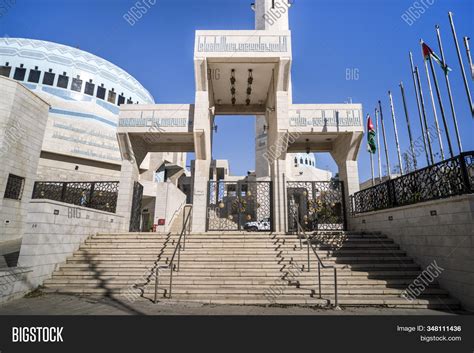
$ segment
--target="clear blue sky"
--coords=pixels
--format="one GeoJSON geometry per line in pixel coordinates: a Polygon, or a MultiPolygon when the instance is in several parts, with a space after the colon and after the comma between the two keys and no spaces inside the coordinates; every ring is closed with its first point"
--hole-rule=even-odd
{"type": "MultiPolygon", "coordinates": [[[[448,63],[453,69],[451,77],[460,127],[465,150],[474,150],[474,120],[470,115],[447,17],[448,10],[454,11],[459,38],[473,34],[474,0],[436,0],[412,26],[406,24],[400,17],[415,1],[408,0],[298,0],[292,10],[290,19],[293,38],[293,82],[295,103],[340,103],[352,98],[353,102],[363,103],[365,113],[373,113],[377,100],[383,100],[389,140],[394,146],[393,130],[390,120],[387,91],[393,90],[402,148],[407,151],[408,140],[398,84],[401,80],[405,83],[415,137],[420,135],[407,52],[412,49],[417,65],[422,64],[418,41],[421,37],[438,53],[434,25],[440,24],[448,63]],[[359,80],[345,80],[348,67],[359,70],[359,80]]],[[[138,79],[153,95],[158,103],[190,103],[194,102],[193,42],[195,29],[254,29],[254,18],[250,6],[251,0],[159,0],[138,23],[131,27],[122,17],[137,0],[17,0],[15,5],[0,20],[0,34],[12,37],[24,37],[51,41],[81,48],[117,64],[138,79]]],[[[233,173],[242,174],[254,167],[254,118],[228,118],[218,119],[219,131],[216,137],[215,157],[230,159],[233,173]]],[[[364,142],[359,155],[361,180],[370,178],[369,159],[364,142]]],[[[445,101],[445,106],[450,123],[451,119],[443,78],[438,70],[438,76],[445,101]]],[[[318,155],[319,166],[335,169],[330,157],[318,155]]],[[[396,160],[395,148],[391,147],[392,166],[396,160]]],[[[423,72],[424,89],[427,94],[426,79],[423,72]]],[[[455,150],[454,130],[450,124],[455,150]]],[[[429,116],[432,122],[432,114],[429,106],[429,116]]],[[[470,80],[471,88],[474,94],[474,86],[470,80]]]]}

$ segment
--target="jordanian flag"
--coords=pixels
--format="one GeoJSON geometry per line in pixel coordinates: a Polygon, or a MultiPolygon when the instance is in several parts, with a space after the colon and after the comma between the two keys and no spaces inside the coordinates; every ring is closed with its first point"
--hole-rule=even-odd
{"type": "Polygon", "coordinates": [[[376,132],[373,125],[371,117],[367,114],[367,149],[369,153],[375,154],[377,150],[376,141],[375,142],[376,136],[376,132]]]}
{"type": "Polygon", "coordinates": [[[452,71],[450,67],[442,61],[442,60],[426,43],[422,42],[422,46],[423,54],[425,60],[428,60],[430,56],[439,64],[445,73],[446,74],[448,74],[448,72],[452,71]]]}

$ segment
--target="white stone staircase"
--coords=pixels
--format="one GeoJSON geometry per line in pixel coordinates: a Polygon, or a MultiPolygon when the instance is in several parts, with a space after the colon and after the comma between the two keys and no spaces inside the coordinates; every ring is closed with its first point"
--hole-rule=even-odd
{"type": "MultiPolygon", "coordinates": [[[[327,269],[321,272],[322,299],[318,294],[318,275],[316,257],[311,253],[311,270],[307,273],[307,249],[304,243],[302,250],[298,239],[293,235],[262,233],[204,233],[188,235],[185,251],[181,252],[180,269],[173,274],[172,300],[176,300],[211,304],[258,305],[327,305],[329,301],[334,304],[333,270],[327,269]]],[[[324,264],[338,267],[338,297],[340,306],[384,306],[406,308],[424,308],[459,309],[459,302],[449,297],[447,292],[434,283],[415,300],[409,301],[399,296],[420,273],[422,269],[393,242],[382,234],[338,233],[317,235],[318,252],[324,264]]],[[[154,233],[139,234],[100,234],[92,237],[45,282],[45,290],[64,293],[119,295],[134,287],[144,298],[153,299],[155,286],[153,272],[157,265],[168,265],[179,235],[158,235],[154,233]]],[[[158,297],[160,301],[168,300],[170,270],[160,270],[158,297]]]]}

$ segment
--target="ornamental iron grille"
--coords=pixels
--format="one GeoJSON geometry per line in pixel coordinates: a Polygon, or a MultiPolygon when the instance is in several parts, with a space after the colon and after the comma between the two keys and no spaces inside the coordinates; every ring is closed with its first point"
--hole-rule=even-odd
{"type": "Polygon", "coordinates": [[[207,213],[207,231],[238,231],[242,230],[263,231],[273,231],[272,210],[272,183],[268,181],[244,181],[235,182],[217,181],[210,181],[209,184],[207,213]]]}
{"type": "Polygon", "coordinates": [[[99,210],[114,213],[116,212],[118,192],[118,186],[119,182],[35,182],[32,199],[47,199],[99,210]]]}
{"type": "Polygon", "coordinates": [[[469,152],[471,153],[466,153],[462,155],[461,156],[462,160],[460,161],[464,164],[465,168],[464,169],[466,174],[468,174],[464,176],[466,177],[469,188],[470,193],[474,193],[474,152],[469,152]]]}
{"type": "Polygon", "coordinates": [[[297,231],[297,225],[293,215],[297,214],[300,223],[305,231],[332,230],[345,230],[346,226],[345,215],[343,183],[337,180],[317,182],[287,182],[288,221],[288,228],[289,232],[293,232],[297,231]]]}
{"type": "Polygon", "coordinates": [[[141,232],[141,206],[143,194],[143,186],[138,182],[134,182],[133,197],[131,211],[130,223],[129,232],[141,232]]]}
{"type": "Polygon", "coordinates": [[[4,198],[9,199],[17,200],[21,200],[22,195],[24,186],[25,178],[11,174],[9,174],[8,177],[7,183],[4,195],[4,198]]]}
{"type": "Polygon", "coordinates": [[[456,157],[448,159],[433,165],[424,168],[360,191],[351,196],[352,213],[355,214],[380,210],[414,204],[427,201],[445,198],[458,195],[474,193],[474,152],[466,152],[456,157]]]}

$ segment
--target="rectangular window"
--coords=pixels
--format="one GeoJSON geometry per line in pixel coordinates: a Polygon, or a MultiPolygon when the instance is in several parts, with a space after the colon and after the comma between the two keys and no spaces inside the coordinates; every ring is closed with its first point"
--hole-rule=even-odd
{"type": "Polygon", "coordinates": [[[45,72],[44,75],[43,80],[43,84],[46,85],[52,86],[54,83],[55,78],[55,74],[50,72],[45,72]]]}
{"type": "Polygon", "coordinates": [[[110,91],[109,90],[108,97],[107,101],[110,103],[115,104],[116,96],[116,92],[110,91]]]}
{"type": "Polygon", "coordinates": [[[39,83],[40,75],[41,75],[41,71],[37,70],[30,70],[28,80],[28,82],[37,83],[39,83]]]}
{"type": "Polygon", "coordinates": [[[118,104],[119,106],[125,103],[125,97],[123,95],[119,95],[118,100],[118,104]]]}
{"type": "Polygon", "coordinates": [[[9,66],[0,66],[0,75],[2,76],[9,77],[11,72],[11,67],[9,66]]]}
{"type": "Polygon", "coordinates": [[[106,89],[103,87],[98,87],[97,90],[97,97],[104,100],[105,99],[106,89]]]}
{"type": "Polygon", "coordinates": [[[92,96],[94,95],[95,86],[96,85],[90,82],[86,82],[85,87],[85,94],[92,96]]]}
{"type": "Polygon", "coordinates": [[[24,184],[25,178],[11,174],[9,174],[5,191],[4,196],[4,198],[8,199],[21,200],[24,184]]]}
{"type": "Polygon", "coordinates": [[[71,90],[78,92],[81,92],[82,88],[82,85],[83,81],[78,78],[73,78],[72,81],[71,90]]]}
{"type": "Polygon", "coordinates": [[[15,70],[14,77],[13,77],[15,80],[22,81],[25,79],[26,71],[26,69],[24,68],[18,68],[18,66],[15,70]]]}
{"type": "Polygon", "coordinates": [[[67,89],[68,88],[69,78],[68,76],[63,75],[59,75],[58,78],[57,87],[63,88],[67,89]]]}

